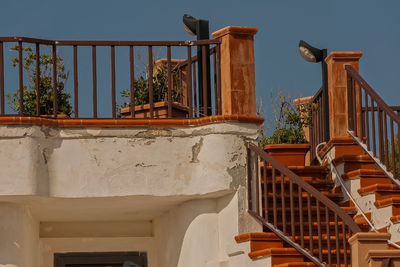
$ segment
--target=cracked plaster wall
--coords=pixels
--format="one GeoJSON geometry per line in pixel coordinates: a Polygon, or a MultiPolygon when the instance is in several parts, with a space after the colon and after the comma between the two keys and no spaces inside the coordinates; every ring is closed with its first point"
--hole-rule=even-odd
{"type": "Polygon", "coordinates": [[[257,126],[249,124],[229,123],[223,123],[196,127],[115,129],[109,128],[63,129],[34,126],[25,127],[17,126],[0,126],[0,195],[36,195],[58,197],[97,197],[139,195],[167,196],[176,195],[196,195],[215,194],[216,196],[233,191],[245,185],[246,174],[245,170],[246,156],[244,141],[256,139],[257,126]]]}

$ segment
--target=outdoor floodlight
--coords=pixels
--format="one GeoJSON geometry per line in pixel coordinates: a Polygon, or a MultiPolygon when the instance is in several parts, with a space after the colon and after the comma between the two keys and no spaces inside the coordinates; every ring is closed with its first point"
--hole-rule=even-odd
{"type": "Polygon", "coordinates": [[[323,50],[316,48],[310,45],[304,41],[302,40],[300,40],[299,45],[299,51],[301,56],[307,61],[317,63],[315,62],[320,62],[324,59],[323,54],[323,50]]]}
{"type": "Polygon", "coordinates": [[[327,49],[319,49],[312,46],[302,40],[300,40],[298,45],[300,54],[306,61],[314,63],[321,62],[322,70],[322,111],[323,113],[324,141],[329,141],[330,137],[329,120],[329,111],[328,104],[329,106],[328,91],[327,65],[325,62],[325,58],[327,57],[327,49]]]}
{"type": "Polygon", "coordinates": [[[196,20],[193,16],[186,14],[183,17],[183,23],[185,31],[191,35],[197,36],[196,35],[196,30],[197,18],[196,20]]]}

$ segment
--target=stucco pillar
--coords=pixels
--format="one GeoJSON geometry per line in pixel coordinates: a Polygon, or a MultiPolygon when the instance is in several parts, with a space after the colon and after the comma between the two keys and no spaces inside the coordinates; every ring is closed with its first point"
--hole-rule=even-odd
{"type": "Polygon", "coordinates": [[[255,74],[254,55],[254,36],[259,29],[252,27],[246,27],[228,26],[211,34],[216,39],[221,40],[221,92],[222,114],[232,114],[256,116],[255,74]]]}
{"type": "Polygon", "coordinates": [[[38,254],[39,232],[39,224],[30,214],[28,209],[18,204],[4,203],[0,203],[0,267],[4,266],[11,267],[34,267],[38,266],[38,254]]]}
{"type": "Polygon", "coordinates": [[[351,260],[352,258],[351,266],[368,266],[368,260],[366,256],[370,250],[384,250],[388,248],[388,244],[387,242],[390,238],[391,235],[387,233],[378,233],[360,232],[350,237],[349,242],[351,246],[351,260]]]}
{"type": "Polygon", "coordinates": [[[325,62],[327,63],[328,73],[328,85],[329,107],[330,138],[348,136],[347,132],[348,128],[347,89],[347,76],[345,68],[345,65],[351,65],[357,72],[359,69],[359,60],[362,56],[362,52],[332,52],[326,57],[325,62]]]}

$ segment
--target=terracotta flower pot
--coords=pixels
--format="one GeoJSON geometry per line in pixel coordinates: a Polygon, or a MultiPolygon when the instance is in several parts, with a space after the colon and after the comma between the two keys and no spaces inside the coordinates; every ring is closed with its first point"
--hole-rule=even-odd
{"type": "MultiPolygon", "coordinates": [[[[163,118],[168,118],[168,102],[154,102],[153,112],[154,118],[158,119],[163,118]]],[[[188,117],[189,112],[189,108],[177,102],[172,102],[172,118],[184,118],[188,117]]],[[[135,118],[150,118],[150,104],[143,104],[145,105],[135,106],[135,118]]],[[[131,117],[130,111],[130,107],[125,107],[127,108],[122,108],[120,113],[127,118],[131,117]]]]}
{"type": "Polygon", "coordinates": [[[305,166],[305,158],[306,154],[310,148],[310,144],[270,144],[264,146],[264,150],[273,157],[281,163],[286,166],[305,166]]]}

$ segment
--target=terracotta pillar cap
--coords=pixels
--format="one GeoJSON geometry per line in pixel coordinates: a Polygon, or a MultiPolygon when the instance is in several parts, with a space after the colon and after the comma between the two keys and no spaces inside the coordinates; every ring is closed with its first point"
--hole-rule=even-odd
{"type": "Polygon", "coordinates": [[[337,51],[339,52],[332,52],[326,57],[325,62],[328,63],[333,60],[342,61],[354,61],[358,60],[362,57],[363,53],[361,51],[355,52],[341,52],[337,51]]]}
{"type": "Polygon", "coordinates": [[[352,246],[355,242],[360,241],[383,241],[381,242],[385,241],[385,242],[390,239],[391,234],[387,233],[375,233],[363,232],[359,232],[350,237],[348,241],[352,246]]]}
{"type": "Polygon", "coordinates": [[[254,27],[250,27],[234,26],[228,26],[226,27],[225,27],[212,33],[212,36],[216,39],[228,34],[235,35],[254,35],[258,32],[258,28],[254,27]]]}

